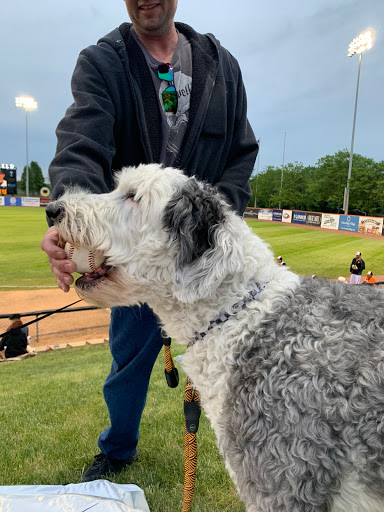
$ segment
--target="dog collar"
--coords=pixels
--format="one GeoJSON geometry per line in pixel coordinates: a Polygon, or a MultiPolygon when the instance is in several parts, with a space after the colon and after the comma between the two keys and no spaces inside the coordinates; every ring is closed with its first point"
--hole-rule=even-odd
{"type": "Polygon", "coordinates": [[[224,323],[237,314],[247,304],[252,301],[257,300],[259,295],[266,287],[267,283],[260,284],[253,284],[253,285],[247,296],[232,306],[233,310],[233,313],[225,313],[215,320],[210,322],[208,328],[204,331],[199,333],[195,332],[195,338],[198,340],[203,340],[210,330],[219,325],[224,323]]]}

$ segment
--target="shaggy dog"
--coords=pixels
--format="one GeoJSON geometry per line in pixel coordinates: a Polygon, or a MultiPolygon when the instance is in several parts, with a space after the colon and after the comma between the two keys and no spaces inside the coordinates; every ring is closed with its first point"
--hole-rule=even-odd
{"type": "Polygon", "coordinates": [[[118,176],[116,189],[109,194],[95,195],[72,189],[46,209],[63,239],[77,246],[103,251],[105,262],[96,273],[83,275],[76,283],[77,292],[90,303],[103,307],[148,303],[159,317],[168,335],[188,345],[182,366],[200,392],[203,407],[217,436],[219,449],[248,512],[384,512],[384,321],[383,292],[368,286],[348,286],[319,279],[300,278],[285,267],[278,266],[271,251],[228,206],[216,189],[184,175],[178,170],[151,164],[123,170],[118,176]]]}

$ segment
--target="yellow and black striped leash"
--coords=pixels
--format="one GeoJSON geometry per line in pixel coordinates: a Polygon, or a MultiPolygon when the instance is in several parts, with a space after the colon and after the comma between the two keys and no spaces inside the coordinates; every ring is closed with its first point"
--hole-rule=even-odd
{"type": "Polygon", "coordinates": [[[184,394],[184,440],[185,462],[184,494],[182,512],[189,512],[191,509],[195,486],[197,466],[197,441],[196,436],[198,429],[201,411],[200,404],[200,396],[198,392],[194,387],[192,382],[187,376],[187,382],[184,394]]]}
{"type": "MultiPolygon", "coordinates": [[[[197,442],[196,435],[198,430],[201,411],[199,394],[193,385],[192,381],[187,376],[187,381],[184,393],[184,448],[185,460],[184,491],[182,512],[190,512],[192,504],[195,486],[197,465],[197,442]]],[[[170,350],[171,340],[168,336],[164,338],[165,360],[166,365],[165,374],[168,386],[173,388],[177,386],[179,381],[178,370],[174,365],[170,350]]]]}

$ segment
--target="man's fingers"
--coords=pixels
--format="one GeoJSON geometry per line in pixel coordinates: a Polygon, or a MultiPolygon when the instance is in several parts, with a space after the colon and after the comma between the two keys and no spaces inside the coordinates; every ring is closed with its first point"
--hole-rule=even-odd
{"type": "Polygon", "coordinates": [[[41,249],[46,252],[49,258],[62,259],[66,259],[67,257],[65,250],[60,246],[60,240],[59,235],[57,231],[54,227],[50,227],[47,231],[41,243],[41,249]]]}
{"type": "Polygon", "coordinates": [[[63,290],[61,291],[68,292],[70,290],[70,286],[64,283],[63,283],[57,279],[56,278],[58,286],[63,290]]]}
{"type": "Polygon", "coordinates": [[[53,271],[55,271],[55,268],[58,273],[67,274],[69,275],[76,271],[77,265],[72,261],[68,259],[60,259],[52,258],[50,259],[51,269],[53,271]]]}
{"type": "Polygon", "coordinates": [[[55,275],[57,280],[60,280],[62,283],[71,284],[75,281],[71,274],[76,271],[76,265],[74,262],[67,260],[60,260],[52,259],[50,263],[51,269],[55,275]]]}
{"type": "Polygon", "coordinates": [[[71,274],[76,271],[76,264],[68,259],[68,257],[65,251],[60,245],[61,244],[58,232],[54,227],[50,227],[46,232],[41,244],[41,249],[47,254],[49,261],[51,270],[54,274],[58,285],[64,292],[68,292],[70,289],[70,285],[75,281],[71,274]]]}
{"type": "Polygon", "coordinates": [[[60,288],[64,291],[68,291],[71,284],[73,284],[74,280],[73,276],[72,275],[68,273],[62,272],[56,267],[53,264],[51,268],[55,276],[58,284],[60,288]]]}

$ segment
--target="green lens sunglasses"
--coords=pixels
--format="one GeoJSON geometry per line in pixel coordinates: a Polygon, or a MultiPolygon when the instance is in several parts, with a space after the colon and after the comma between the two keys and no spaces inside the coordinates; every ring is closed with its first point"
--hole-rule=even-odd
{"type": "Polygon", "coordinates": [[[162,96],[163,104],[164,108],[167,113],[176,113],[178,104],[177,93],[174,84],[174,77],[172,65],[168,63],[163,63],[158,66],[158,77],[162,80],[168,81],[169,86],[162,92],[162,96]]]}

